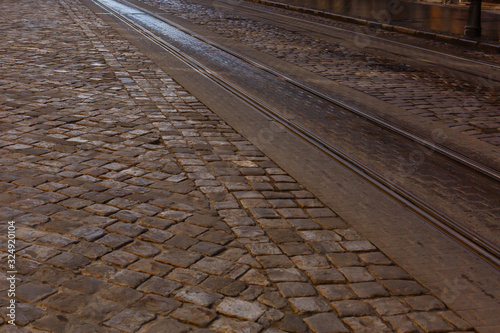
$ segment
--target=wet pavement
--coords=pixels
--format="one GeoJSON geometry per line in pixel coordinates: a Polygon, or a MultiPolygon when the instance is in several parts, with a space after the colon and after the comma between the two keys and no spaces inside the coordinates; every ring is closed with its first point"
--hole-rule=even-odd
{"type": "MultiPolygon", "coordinates": [[[[454,311],[388,257],[259,150],[227,124],[85,6],[76,0],[0,1],[1,28],[0,115],[0,168],[1,268],[0,300],[2,307],[1,332],[267,332],[442,332],[469,331],[494,332],[499,324],[476,315],[476,326],[463,319],[468,313],[454,311]],[[10,282],[5,277],[15,274],[16,325],[9,325],[10,282]],[[15,263],[8,262],[8,221],[15,221],[15,263]]],[[[496,305],[477,302],[475,309],[493,313],[496,305]]]]}
{"type": "MultiPolygon", "coordinates": [[[[324,10],[345,15],[364,18],[373,21],[389,24],[399,25],[440,32],[463,35],[468,16],[468,6],[448,5],[434,4],[422,2],[392,0],[394,1],[378,0],[305,0],[278,0],[281,2],[293,5],[324,10]]],[[[500,13],[482,10],[482,39],[497,42],[500,40],[500,13]]]]}

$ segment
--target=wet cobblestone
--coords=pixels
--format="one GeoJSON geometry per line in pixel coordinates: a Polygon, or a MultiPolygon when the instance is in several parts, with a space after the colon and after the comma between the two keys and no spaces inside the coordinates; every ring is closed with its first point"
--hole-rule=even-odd
{"type": "MultiPolygon", "coordinates": [[[[77,0],[18,1],[13,5],[0,1],[3,34],[0,49],[4,53],[0,78],[1,220],[16,220],[18,240],[18,323],[20,332],[203,332],[204,328],[217,332],[344,332],[403,331],[416,326],[425,331],[453,331],[470,329],[470,325],[394,264],[340,218],[225,123],[77,0]]],[[[3,306],[1,330],[9,328],[3,306]]],[[[0,295],[1,304],[8,302],[6,292],[0,295]]]]}

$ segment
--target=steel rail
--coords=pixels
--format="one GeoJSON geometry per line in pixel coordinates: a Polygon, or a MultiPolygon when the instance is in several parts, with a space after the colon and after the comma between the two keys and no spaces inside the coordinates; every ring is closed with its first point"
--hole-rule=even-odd
{"type": "MultiPolygon", "coordinates": [[[[109,11],[119,20],[177,58],[186,65],[237,97],[260,112],[267,118],[273,120],[292,133],[313,146],[355,174],[383,192],[446,235],[460,244],[497,269],[500,269],[500,249],[496,246],[476,233],[466,229],[461,224],[435,209],[429,204],[388,179],[381,174],[335,147],[303,126],[284,117],[277,111],[259,99],[247,93],[242,89],[230,83],[193,58],[167,42],[160,37],[109,7],[96,0],[92,1],[99,6],[109,11]]],[[[143,9],[130,4],[131,7],[147,12],[143,9]]],[[[126,3],[128,1],[120,1],[126,3]]]]}

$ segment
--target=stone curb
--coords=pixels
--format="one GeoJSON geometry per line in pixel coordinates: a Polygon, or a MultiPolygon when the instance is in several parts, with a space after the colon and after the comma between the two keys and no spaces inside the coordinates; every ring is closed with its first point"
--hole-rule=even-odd
{"type": "Polygon", "coordinates": [[[447,35],[440,33],[436,33],[400,26],[390,24],[386,24],[374,21],[338,14],[322,10],[292,5],[274,1],[262,0],[245,0],[252,2],[270,6],[292,10],[305,13],[319,16],[350,23],[375,27],[383,30],[396,32],[415,36],[461,46],[473,47],[486,52],[500,53],[500,45],[493,44],[447,35]]]}

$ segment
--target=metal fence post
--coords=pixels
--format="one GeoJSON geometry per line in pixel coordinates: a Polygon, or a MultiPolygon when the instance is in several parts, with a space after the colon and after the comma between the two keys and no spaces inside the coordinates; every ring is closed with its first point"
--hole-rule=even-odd
{"type": "Polygon", "coordinates": [[[468,15],[467,24],[465,27],[464,34],[467,37],[480,37],[482,28],[481,27],[481,8],[482,0],[471,0],[470,2],[468,15]]]}

